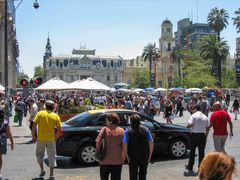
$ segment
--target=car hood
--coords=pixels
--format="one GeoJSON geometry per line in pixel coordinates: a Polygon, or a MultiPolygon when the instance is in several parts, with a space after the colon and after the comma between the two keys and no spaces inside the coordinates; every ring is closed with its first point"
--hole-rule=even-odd
{"type": "Polygon", "coordinates": [[[164,129],[171,130],[175,131],[173,130],[184,132],[189,132],[190,134],[190,129],[180,125],[168,124],[162,124],[162,126],[160,126],[164,129]]]}

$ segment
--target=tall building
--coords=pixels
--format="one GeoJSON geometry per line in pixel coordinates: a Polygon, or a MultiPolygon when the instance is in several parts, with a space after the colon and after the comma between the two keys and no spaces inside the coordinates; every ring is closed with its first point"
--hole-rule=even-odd
{"type": "Polygon", "coordinates": [[[15,14],[15,10],[14,3],[13,1],[8,1],[8,39],[7,43],[8,47],[8,69],[6,70],[4,69],[5,57],[5,27],[6,27],[4,23],[5,23],[5,1],[0,1],[0,84],[6,85],[5,84],[5,71],[9,72],[8,73],[8,84],[9,88],[15,88],[16,86],[16,78],[17,66],[18,62],[19,50],[18,43],[16,37],[15,14]]]}
{"type": "Polygon", "coordinates": [[[177,70],[176,67],[177,67],[171,56],[172,50],[174,49],[176,40],[173,35],[173,25],[170,20],[166,19],[165,19],[162,24],[161,27],[161,36],[159,40],[160,57],[160,61],[155,63],[159,64],[158,65],[156,70],[157,72],[157,76],[158,78],[156,79],[157,83],[157,87],[158,86],[166,88],[170,87],[177,74],[177,70]]]}
{"type": "Polygon", "coordinates": [[[45,75],[45,79],[46,81],[52,78],[57,76],[61,79],[69,83],[78,80],[85,79],[90,77],[107,85],[112,87],[116,83],[122,82],[123,66],[123,58],[119,56],[101,56],[95,54],[95,49],[86,49],[84,46],[79,49],[73,49],[72,54],[70,55],[64,55],[52,56],[50,41],[49,37],[48,37],[45,54],[43,58],[43,68],[45,75]]]}
{"type": "Polygon", "coordinates": [[[176,40],[176,45],[180,47],[181,48],[192,49],[198,49],[201,43],[201,39],[205,36],[210,35],[217,35],[217,34],[208,24],[204,23],[192,23],[189,18],[186,18],[179,21],[178,20],[177,27],[177,32],[175,32],[176,40]]]}
{"type": "MultiPolygon", "coordinates": [[[[50,40],[49,35],[48,33],[47,43],[45,49],[45,53],[43,57],[43,69],[46,69],[46,63],[47,59],[48,59],[53,56],[52,55],[50,40]]],[[[47,72],[43,71],[44,75],[43,73],[43,81],[46,81],[46,73],[47,72]]]]}

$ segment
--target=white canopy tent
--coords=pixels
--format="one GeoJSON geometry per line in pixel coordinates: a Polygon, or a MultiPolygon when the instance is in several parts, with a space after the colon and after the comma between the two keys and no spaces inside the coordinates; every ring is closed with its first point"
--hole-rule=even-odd
{"type": "Polygon", "coordinates": [[[35,89],[35,90],[40,91],[58,91],[65,90],[69,89],[69,84],[62,80],[57,77],[53,78],[49,80],[35,89]]]}
{"type": "Polygon", "coordinates": [[[189,88],[185,90],[185,93],[201,93],[204,91],[202,89],[198,88],[189,88]]]}
{"type": "Polygon", "coordinates": [[[0,84],[0,91],[4,91],[5,89],[5,87],[0,84]]]}
{"type": "Polygon", "coordinates": [[[102,90],[109,91],[113,89],[111,88],[106,85],[91,78],[86,78],[88,79],[78,80],[76,81],[71,83],[68,88],[68,89],[77,90],[102,90]]]}
{"type": "Polygon", "coordinates": [[[167,92],[167,89],[159,87],[160,88],[158,88],[153,91],[157,92],[159,91],[163,92],[167,92]]]}
{"type": "Polygon", "coordinates": [[[134,89],[133,92],[145,92],[145,90],[140,88],[136,88],[138,89],[134,89]]]}

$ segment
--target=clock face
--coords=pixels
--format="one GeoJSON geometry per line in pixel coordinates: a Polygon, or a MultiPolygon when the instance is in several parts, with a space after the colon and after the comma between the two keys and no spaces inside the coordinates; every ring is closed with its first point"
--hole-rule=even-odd
{"type": "Polygon", "coordinates": [[[167,28],[167,32],[171,32],[171,29],[169,28],[167,28]]]}

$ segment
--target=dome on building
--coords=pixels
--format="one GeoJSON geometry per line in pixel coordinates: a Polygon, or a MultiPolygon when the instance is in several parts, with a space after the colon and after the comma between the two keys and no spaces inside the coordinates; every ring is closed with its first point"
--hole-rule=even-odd
{"type": "Polygon", "coordinates": [[[163,22],[163,24],[172,24],[171,21],[166,18],[163,22]]]}

